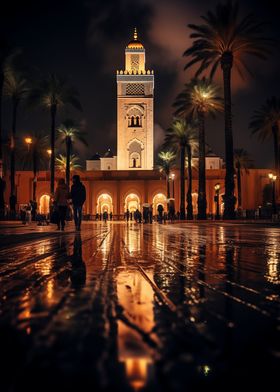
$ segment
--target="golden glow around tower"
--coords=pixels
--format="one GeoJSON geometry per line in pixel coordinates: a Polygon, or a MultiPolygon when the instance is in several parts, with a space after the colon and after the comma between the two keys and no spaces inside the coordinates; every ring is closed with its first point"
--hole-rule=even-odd
{"type": "Polygon", "coordinates": [[[139,40],[137,31],[135,28],[133,38],[127,46],[125,50],[125,70],[117,71],[117,130],[118,134],[117,161],[117,170],[153,170],[153,108],[154,78],[153,71],[146,70],[145,65],[145,50],[142,44],[139,40]]]}

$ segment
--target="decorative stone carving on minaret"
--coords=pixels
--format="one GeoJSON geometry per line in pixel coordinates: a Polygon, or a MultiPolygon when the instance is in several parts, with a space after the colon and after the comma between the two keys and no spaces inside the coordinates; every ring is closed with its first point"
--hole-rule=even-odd
{"type": "Polygon", "coordinates": [[[153,71],[146,70],[145,65],[145,50],[142,44],[138,39],[138,35],[135,28],[133,39],[127,46],[125,50],[125,70],[117,71],[117,166],[118,170],[153,170],[154,130],[153,105],[154,93],[154,78],[153,71]]]}

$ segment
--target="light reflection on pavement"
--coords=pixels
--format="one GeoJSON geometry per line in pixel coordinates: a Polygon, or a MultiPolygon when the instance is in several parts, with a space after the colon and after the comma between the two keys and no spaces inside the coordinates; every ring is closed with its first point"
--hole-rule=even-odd
{"type": "Polygon", "coordinates": [[[190,392],[205,387],[222,389],[230,385],[233,389],[253,379],[258,382],[272,383],[277,374],[280,356],[279,321],[280,246],[279,242],[280,228],[237,224],[187,223],[168,225],[139,225],[132,223],[95,223],[84,223],[82,233],[75,233],[70,224],[64,234],[43,226],[38,234],[35,227],[0,229],[0,338],[3,375],[2,380],[3,390],[19,391],[25,388],[38,389],[34,374],[43,380],[39,389],[50,391],[55,380],[56,389],[65,390],[136,391],[185,391],[185,385],[190,392]]]}

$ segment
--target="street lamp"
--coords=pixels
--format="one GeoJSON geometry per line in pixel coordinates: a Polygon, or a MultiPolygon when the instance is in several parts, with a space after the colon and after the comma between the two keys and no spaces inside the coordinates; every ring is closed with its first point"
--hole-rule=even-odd
{"type": "Polygon", "coordinates": [[[216,183],[214,187],[215,191],[214,201],[216,202],[216,214],[215,219],[218,220],[220,219],[220,214],[219,197],[220,187],[220,183],[216,183]]]}
{"type": "Polygon", "coordinates": [[[273,214],[275,214],[277,213],[276,204],[275,186],[275,181],[276,183],[277,176],[272,173],[269,173],[268,176],[270,180],[272,183],[272,208],[273,214]]]}
{"type": "Polygon", "coordinates": [[[28,150],[29,153],[30,145],[31,145],[33,141],[31,137],[27,137],[24,139],[26,144],[27,144],[28,150]]]}
{"type": "Polygon", "coordinates": [[[50,171],[51,162],[52,150],[51,149],[47,149],[46,151],[48,155],[49,159],[48,164],[48,168],[50,171]]]}
{"type": "Polygon", "coordinates": [[[171,174],[172,184],[172,194],[173,198],[175,198],[174,185],[175,174],[173,173],[171,174]]]}
{"type": "Polygon", "coordinates": [[[24,139],[28,149],[28,154],[30,151],[30,147],[33,143],[32,153],[32,157],[33,175],[33,190],[32,199],[36,204],[36,198],[37,180],[37,153],[36,149],[37,145],[37,140],[36,138],[32,139],[31,137],[27,137],[24,139]]]}

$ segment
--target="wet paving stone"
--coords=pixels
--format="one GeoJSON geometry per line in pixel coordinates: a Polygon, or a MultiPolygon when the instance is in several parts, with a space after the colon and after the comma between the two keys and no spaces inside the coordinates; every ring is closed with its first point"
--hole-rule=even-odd
{"type": "Polygon", "coordinates": [[[121,391],[200,391],[206,388],[216,390],[235,390],[256,384],[269,390],[278,379],[280,360],[280,291],[280,228],[257,225],[198,223],[179,223],[168,225],[152,224],[85,222],[81,232],[75,232],[71,223],[63,233],[57,232],[51,227],[0,227],[0,332],[1,362],[0,391],[7,391],[121,391]]]}

